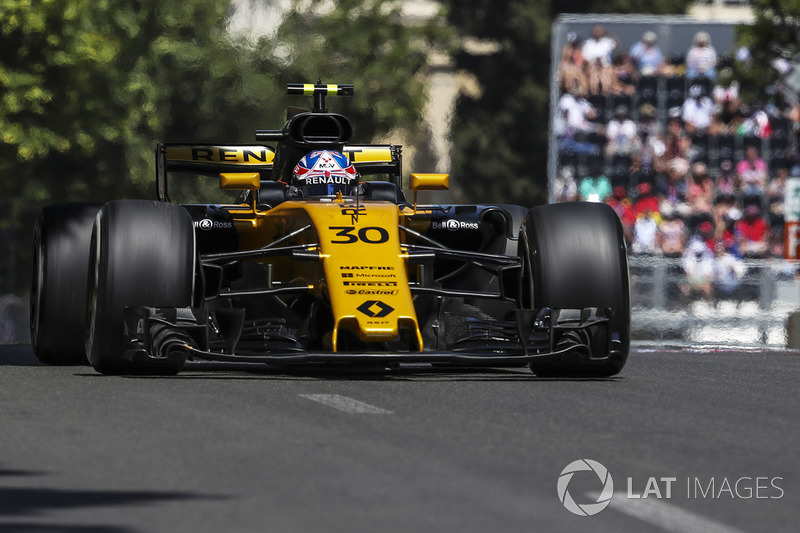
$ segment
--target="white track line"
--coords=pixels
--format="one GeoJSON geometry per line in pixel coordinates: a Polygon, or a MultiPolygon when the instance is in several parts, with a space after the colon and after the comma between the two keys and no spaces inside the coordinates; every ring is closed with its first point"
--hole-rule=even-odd
{"type": "Polygon", "coordinates": [[[333,394],[300,394],[301,397],[317,402],[341,411],[353,414],[392,414],[392,411],[386,410],[354,399],[344,396],[333,394]]]}
{"type": "MultiPolygon", "coordinates": [[[[662,499],[649,498],[645,499],[638,499],[628,498],[626,492],[615,492],[610,503],[611,508],[667,531],[678,533],[743,533],[741,530],[688,511],[667,502],[662,499]]],[[[591,493],[592,498],[597,498],[600,493],[591,493]]]]}

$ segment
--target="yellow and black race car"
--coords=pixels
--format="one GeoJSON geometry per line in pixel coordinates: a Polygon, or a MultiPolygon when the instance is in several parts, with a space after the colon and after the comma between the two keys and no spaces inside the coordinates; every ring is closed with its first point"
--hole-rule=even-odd
{"type": "Polygon", "coordinates": [[[87,360],[100,373],[177,373],[189,359],[262,363],[284,367],[301,363],[395,365],[427,363],[475,366],[529,366],[538,375],[612,376],[622,370],[630,345],[630,306],[627,260],[621,224],[612,209],[602,204],[576,203],[537,206],[531,210],[515,205],[426,205],[418,202],[418,191],[447,189],[449,175],[413,173],[410,178],[411,201],[404,196],[400,146],[351,143],[352,126],[345,116],[325,110],[326,95],[353,95],[352,85],[290,84],[289,94],[313,96],[314,110],[293,113],[281,130],[257,131],[254,145],[157,144],[156,155],[157,200],[120,200],[102,204],[61,204],[45,207],[35,228],[33,281],[31,293],[31,339],[38,358],[47,364],[74,364],[87,360]],[[219,193],[239,195],[226,203],[172,203],[167,178],[186,174],[219,179],[219,193]]]}

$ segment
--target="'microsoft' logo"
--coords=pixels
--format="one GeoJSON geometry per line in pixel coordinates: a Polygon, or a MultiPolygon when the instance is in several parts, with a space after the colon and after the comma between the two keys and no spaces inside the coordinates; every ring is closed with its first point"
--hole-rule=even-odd
{"type": "Polygon", "coordinates": [[[613,495],[614,487],[612,477],[606,468],[598,462],[590,459],[579,459],[571,463],[564,468],[561,473],[558,480],[557,487],[559,499],[566,509],[575,514],[581,516],[591,516],[600,512],[608,506],[613,495]],[[596,502],[592,503],[579,504],[573,499],[568,490],[569,485],[575,473],[581,471],[590,471],[597,475],[603,486],[602,490],[596,502]]]}

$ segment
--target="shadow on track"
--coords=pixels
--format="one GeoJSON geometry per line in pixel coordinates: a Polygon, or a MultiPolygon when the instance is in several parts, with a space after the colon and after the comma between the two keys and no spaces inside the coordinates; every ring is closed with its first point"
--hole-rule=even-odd
{"type": "MultiPolygon", "coordinates": [[[[519,382],[531,381],[536,382],[567,381],[575,382],[588,381],[613,382],[623,379],[623,377],[601,378],[539,378],[526,368],[458,367],[447,367],[418,365],[395,368],[387,368],[382,366],[368,367],[360,367],[348,365],[312,366],[298,366],[291,368],[278,368],[265,365],[237,363],[210,363],[203,362],[188,364],[182,372],[175,376],[122,376],[129,379],[192,380],[253,380],[276,381],[351,381],[396,382],[408,381],[419,382],[519,382]]],[[[75,374],[82,377],[105,377],[90,371],[75,374]]]]}
{"type": "MultiPolygon", "coordinates": [[[[122,376],[127,379],[194,380],[288,380],[311,381],[438,381],[462,382],[513,381],[533,381],[537,382],[564,381],[578,382],[587,381],[616,382],[625,377],[599,378],[538,378],[525,367],[500,368],[484,367],[466,367],[439,365],[405,365],[398,368],[388,368],[382,365],[368,366],[336,365],[300,365],[280,368],[263,364],[247,363],[191,362],[177,376],[122,376]]],[[[0,366],[41,366],[29,345],[1,345],[0,350],[0,366]]],[[[76,376],[101,378],[106,377],[94,372],[89,366],[61,367],[72,368],[76,376]]]]}
{"type": "Polygon", "coordinates": [[[107,506],[115,507],[181,500],[214,499],[227,498],[223,496],[202,495],[190,492],[145,491],[141,490],[97,490],[50,488],[40,486],[34,487],[5,486],[2,478],[19,477],[35,477],[48,475],[44,472],[13,470],[0,468],[0,518],[15,520],[12,522],[0,522],[0,531],[52,531],[127,532],[136,530],[117,526],[90,526],[86,525],[66,526],[62,524],[52,525],[38,522],[48,511],[107,506]],[[37,523],[20,521],[27,519],[37,519],[37,523]]]}
{"type": "Polygon", "coordinates": [[[42,366],[34,354],[32,347],[30,345],[14,344],[0,345],[0,366],[42,366]]]}

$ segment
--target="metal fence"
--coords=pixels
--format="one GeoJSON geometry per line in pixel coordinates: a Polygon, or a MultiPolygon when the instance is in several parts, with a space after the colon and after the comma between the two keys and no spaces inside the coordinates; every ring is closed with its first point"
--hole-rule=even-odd
{"type": "Polygon", "coordinates": [[[800,281],[797,277],[797,263],[780,260],[742,260],[746,270],[735,290],[728,292],[714,290],[708,298],[687,294],[687,280],[681,259],[671,259],[653,256],[631,256],[629,260],[631,280],[632,326],[634,339],[662,343],[728,345],[763,347],[786,347],[786,322],[789,315],[800,309],[800,281]]]}

